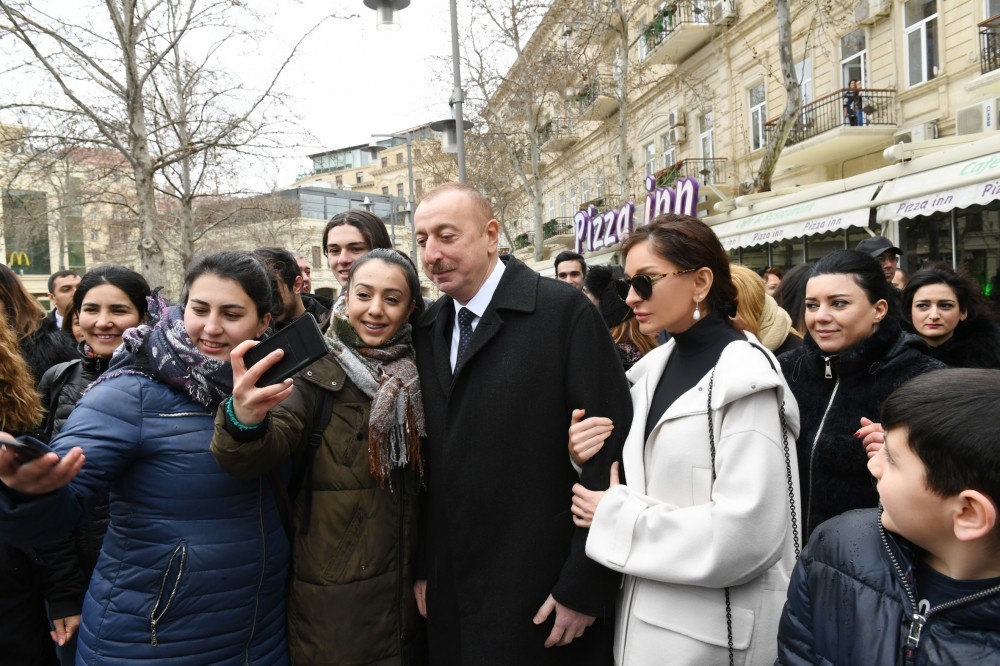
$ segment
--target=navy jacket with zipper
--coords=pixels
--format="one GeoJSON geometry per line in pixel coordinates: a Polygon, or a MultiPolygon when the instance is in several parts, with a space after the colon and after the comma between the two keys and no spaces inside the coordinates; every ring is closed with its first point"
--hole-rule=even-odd
{"type": "Polygon", "coordinates": [[[799,406],[801,432],[796,441],[803,506],[805,539],[824,521],[848,510],[877,507],[878,496],[868,469],[865,449],[854,434],[861,426],[861,416],[878,422],[883,402],[893,391],[910,378],[946,366],[924,353],[926,346],[916,335],[902,332],[897,321],[888,319],[870,336],[837,354],[826,355],[808,335],[802,346],[778,357],[784,376],[799,406]]]}
{"type": "Polygon", "coordinates": [[[779,630],[777,664],[788,666],[809,665],[875,666],[974,665],[1000,664],[1000,586],[924,611],[918,638],[909,641],[919,597],[916,588],[916,552],[910,542],[881,528],[878,508],[849,512],[827,522],[815,532],[794,570],[779,630]]]}
{"type": "Polygon", "coordinates": [[[37,545],[68,534],[89,508],[110,490],[110,523],[84,603],[77,664],[194,663],[220,665],[287,663],[285,628],[285,581],[289,552],[286,538],[266,480],[239,481],[218,467],[209,449],[215,413],[148,376],[122,375],[97,384],[82,399],[51,446],[61,455],[80,445],[87,459],[82,469],[68,486],[47,495],[27,498],[8,491],[0,493],[0,541],[37,545]]]}

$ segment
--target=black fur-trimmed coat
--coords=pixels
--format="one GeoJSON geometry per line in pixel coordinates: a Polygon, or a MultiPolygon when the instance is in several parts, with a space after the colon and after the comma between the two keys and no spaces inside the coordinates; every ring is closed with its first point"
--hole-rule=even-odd
{"type": "Polygon", "coordinates": [[[802,346],[779,357],[784,375],[799,405],[801,429],[797,444],[806,538],[823,521],[850,510],[877,507],[878,497],[873,480],[867,468],[867,456],[860,440],[854,437],[862,416],[879,421],[882,404],[889,394],[908,379],[945,365],[926,354],[926,346],[918,336],[902,332],[897,323],[889,320],[865,340],[837,354],[829,355],[819,349],[809,335],[802,346]]]}
{"type": "Polygon", "coordinates": [[[1000,369],[1000,325],[985,316],[961,322],[956,329],[951,339],[936,347],[930,347],[929,354],[951,367],[996,369],[1000,369]]]}

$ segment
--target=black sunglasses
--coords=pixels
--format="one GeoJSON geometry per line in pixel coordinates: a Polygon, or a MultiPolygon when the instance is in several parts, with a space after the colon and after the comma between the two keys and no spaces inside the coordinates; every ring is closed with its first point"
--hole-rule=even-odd
{"type": "Polygon", "coordinates": [[[636,293],[642,300],[646,300],[650,298],[652,294],[653,283],[662,279],[695,271],[699,269],[693,268],[670,273],[657,275],[639,274],[631,278],[623,278],[615,281],[616,289],[622,300],[626,300],[628,296],[630,289],[634,289],[636,293]]]}

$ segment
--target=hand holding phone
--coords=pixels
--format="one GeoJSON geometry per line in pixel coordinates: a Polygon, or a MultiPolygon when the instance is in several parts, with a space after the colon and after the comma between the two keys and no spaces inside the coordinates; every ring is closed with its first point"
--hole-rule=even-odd
{"type": "Polygon", "coordinates": [[[279,331],[245,352],[243,359],[248,369],[278,348],[284,352],[282,358],[264,372],[255,384],[259,388],[280,383],[326,355],[329,351],[322,333],[313,317],[309,313],[304,313],[279,331]]]}

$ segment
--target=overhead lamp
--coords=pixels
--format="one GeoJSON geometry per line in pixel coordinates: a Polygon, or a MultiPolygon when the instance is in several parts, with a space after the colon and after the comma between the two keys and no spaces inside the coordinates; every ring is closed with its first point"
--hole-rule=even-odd
{"type": "MultiPolygon", "coordinates": [[[[430,123],[430,130],[441,133],[441,138],[442,152],[447,153],[456,153],[458,149],[457,146],[457,138],[458,132],[456,131],[457,123],[455,119],[449,118],[450,119],[441,120],[430,123]]],[[[463,119],[463,132],[474,127],[474,123],[463,119]]]]}
{"type": "Polygon", "coordinates": [[[399,30],[401,26],[399,16],[399,12],[409,6],[411,0],[364,0],[365,6],[376,11],[376,26],[378,30],[387,31],[392,31],[399,30]]]}

